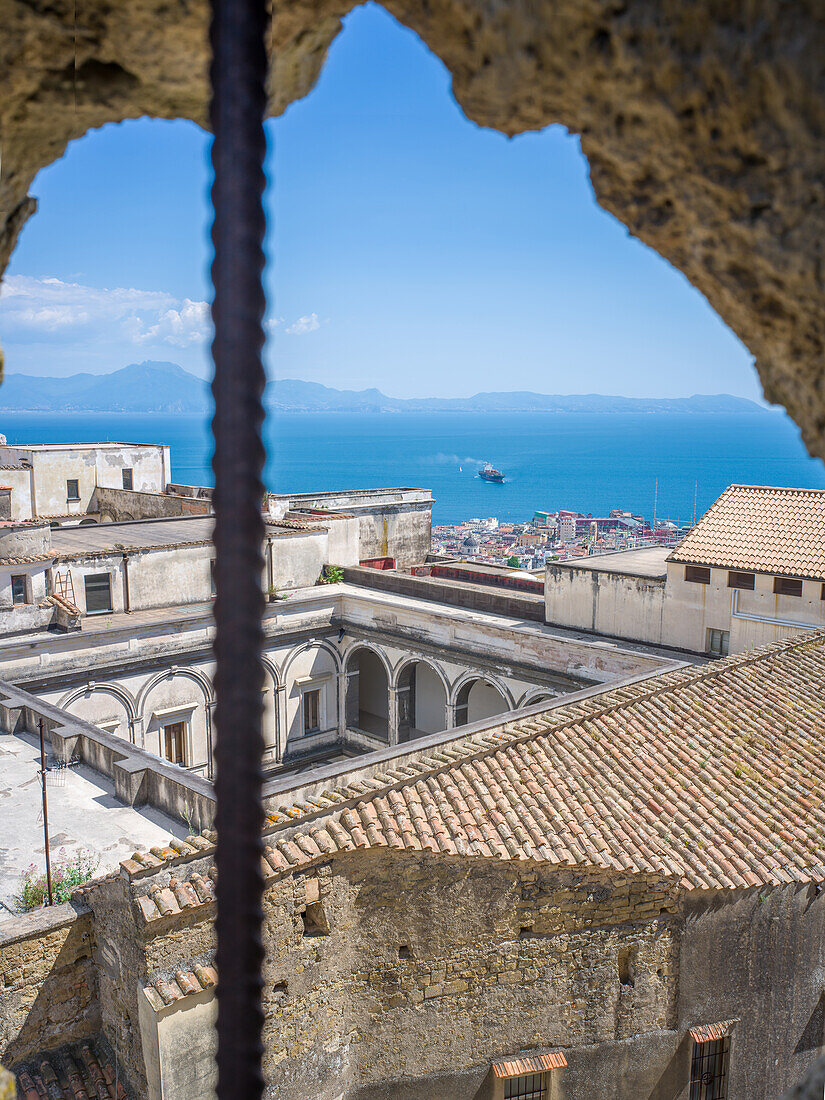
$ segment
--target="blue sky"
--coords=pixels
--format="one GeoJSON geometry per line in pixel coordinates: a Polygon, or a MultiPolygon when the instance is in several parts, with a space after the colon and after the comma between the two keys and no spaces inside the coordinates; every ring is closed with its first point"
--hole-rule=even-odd
{"type": "MultiPolygon", "coordinates": [[[[664,396],[725,391],[758,399],[760,391],[749,353],[682,276],[597,207],[577,139],[558,127],[512,139],[469,123],[451,97],[448,73],[417,37],[370,4],[350,14],[313,92],[269,125],[268,341],[265,355],[271,377],[307,379],[342,388],[377,387],[394,396],[455,396],[496,389],[664,396]]],[[[23,231],[0,300],[0,331],[9,372],[48,374],[109,371],[145,359],[168,360],[208,377],[209,137],[191,123],[144,119],[105,127],[72,144],[62,160],[40,173],[33,188],[41,208],[23,231]]]]}

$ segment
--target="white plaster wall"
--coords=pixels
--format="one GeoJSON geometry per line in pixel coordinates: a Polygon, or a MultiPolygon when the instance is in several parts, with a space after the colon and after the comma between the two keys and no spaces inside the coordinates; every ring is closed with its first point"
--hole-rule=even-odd
{"type": "Polygon", "coordinates": [[[161,445],[138,445],[123,447],[101,448],[96,451],[96,472],[98,485],[114,488],[123,488],[121,469],[130,467],[133,471],[133,490],[138,491],[163,493],[171,479],[169,465],[169,448],[161,445]]]}
{"type": "Polygon", "coordinates": [[[300,649],[289,663],[285,673],[287,738],[302,738],[301,688],[307,686],[321,689],[321,730],[338,728],[337,684],[337,670],[334,658],[326,649],[320,646],[300,649]]]}
{"type": "MultiPolygon", "coordinates": [[[[711,583],[707,585],[685,581],[685,565],[668,562],[667,596],[664,615],[663,638],[666,644],[698,652],[706,652],[707,632],[710,628],[730,631],[730,653],[737,653],[798,633],[798,629],[731,617],[731,590],[728,586],[728,569],[711,569],[711,583]]],[[[754,591],[739,590],[738,611],[776,619],[796,621],[818,627],[825,627],[825,601],[821,599],[822,581],[803,580],[802,597],[777,595],[773,591],[773,575],[756,574],[754,591]]]]}
{"type": "Polygon", "coordinates": [[[359,521],[357,517],[328,520],[328,545],[327,554],[329,563],[340,566],[358,565],[360,559],[359,526],[359,521]]]}
{"type": "Polygon", "coordinates": [[[213,1096],[217,1079],[215,1026],[217,1015],[217,1001],[214,988],[188,996],[155,1014],[144,992],[141,988],[138,1001],[138,1015],[147,1080],[148,1100],[191,1100],[213,1096]]]}
{"type": "Polygon", "coordinates": [[[179,721],[187,722],[187,741],[186,764],[190,768],[208,765],[206,702],[204,693],[200,685],[186,675],[172,672],[147,692],[143,700],[140,712],[143,728],[144,747],[159,756],[165,757],[165,748],[162,742],[162,726],[179,721]]]}
{"type": "MultiPolygon", "coordinates": [[[[206,545],[146,551],[128,554],[129,586],[131,609],[135,611],[177,604],[206,602],[212,599],[211,582],[211,562],[216,554],[211,543],[206,545]]],[[[122,575],[122,558],[119,571],[122,575]]]]}
{"type": "Polygon", "coordinates": [[[49,451],[31,451],[34,480],[34,496],[33,505],[38,516],[68,513],[85,513],[89,508],[97,481],[96,462],[96,453],[93,448],[49,451]],[[67,482],[70,478],[78,481],[79,500],[69,500],[67,493],[67,482]]]}
{"type": "Polygon", "coordinates": [[[273,583],[277,589],[288,589],[312,586],[316,583],[321,573],[323,566],[329,562],[327,531],[311,531],[283,533],[273,538],[271,543],[273,583]]]}
{"type": "Polygon", "coordinates": [[[11,500],[11,520],[23,520],[33,518],[31,495],[31,472],[27,469],[20,470],[0,469],[0,484],[7,485],[12,489],[11,500]]]}
{"type": "Polygon", "coordinates": [[[662,644],[665,585],[663,581],[549,564],[546,569],[545,584],[546,621],[551,624],[655,644],[662,644]]]}

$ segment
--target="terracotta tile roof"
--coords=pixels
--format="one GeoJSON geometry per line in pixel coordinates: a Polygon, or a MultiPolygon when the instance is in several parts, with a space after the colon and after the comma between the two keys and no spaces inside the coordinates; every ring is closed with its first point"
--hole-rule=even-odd
{"type": "MultiPolygon", "coordinates": [[[[318,862],[337,852],[376,847],[508,860],[529,860],[667,877],[690,889],[737,888],[825,880],[825,802],[820,789],[825,757],[825,631],[790,639],[697,668],[681,669],[443,745],[429,756],[271,813],[264,838],[263,871],[268,879],[318,862]]],[[[123,872],[135,879],[209,853],[214,842],[214,832],[122,863],[123,872]]],[[[139,903],[147,922],[184,909],[175,886],[163,888],[154,887],[139,903]]]]}
{"type": "Polygon", "coordinates": [[[156,1012],[189,996],[200,993],[217,985],[217,972],[212,965],[195,963],[190,970],[177,969],[171,976],[159,975],[147,980],[144,987],[148,999],[156,1012]]]}
{"type": "Polygon", "coordinates": [[[699,1043],[704,1043],[719,1040],[731,1034],[732,1031],[739,1019],[734,1019],[717,1023],[694,1027],[689,1029],[689,1033],[694,1042],[699,1043]]]}
{"type": "Polygon", "coordinates": [[[114,1059],[101,1042],[85,1041],[30,1059],[16,1070],[19,1100],[95,1100],[128,1100],[128,1095],[114,1059]]]}
{"type": "Polygon", "coordinates": [[[708,565],[781,575],[825,580],[825,490],[820,490],[731,485],[717,500],[676,549],[668,557],[668,561],[708,565]]]}
{"type": "Polygon", "coordinates": [[[567,1066],[566,1056],[560,1051],[528,1058],[516,1058],[493,1063],[492,1068],[494,1076],[499,1079],[546,1072],[553,1069],[558,1069],[567,1066]]]}
{"type": "Polygon", "coordinates": [[[0,566],[10,566],[36,563],[41,562],[50,561],[56,558],[55,552],[41,552],[36,554],[12,557],[0,558],[0,566]]]}

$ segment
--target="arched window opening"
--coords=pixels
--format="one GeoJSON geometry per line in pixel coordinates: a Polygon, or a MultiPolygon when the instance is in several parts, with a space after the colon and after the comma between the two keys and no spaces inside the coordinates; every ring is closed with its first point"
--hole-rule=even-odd
{"type": "Polygon", "coordinates": [[[509,708],[502,694],[492,683],[480,677],[465,682],[458,693],[455,711],[455,725],[460,726],[474,723],[506,712],[509,708]]]}
{"type": "Polygon", "coordinates": [[[360,648],[351,655],[347,668],[346,721],[347,727],[387,741],[389,737],[389,683],[385,668],[379,657],[370,649],[360,648]]]}
{"type": "Polygon", "coordinates": [[[442,681],[433,668],[425,661],[414,661],[406,665],[399,677],[397,691],[398,721],[398,741],[405,742],[429,734],[437,733],[446,729],[446,692],[442,681]]]}

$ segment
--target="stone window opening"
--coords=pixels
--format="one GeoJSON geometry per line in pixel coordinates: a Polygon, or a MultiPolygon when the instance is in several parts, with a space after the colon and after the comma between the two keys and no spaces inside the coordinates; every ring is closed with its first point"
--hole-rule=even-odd
{"type": "Polygon", "coordinates": [[[330,928],[322,902],[309,903],[301,914],[302,924],[302,934],[304,938],[315,938],[330,935],[330,928]]]}
{"type": "Polygon", "coordinates": [[[533,926],[522,926],[519,931],[519,939],[528,939],[533,938],[534,934],[533,926]]]}
{"type": "Polygon", "coordinates": [[[280,981],[273,984],[272,991],[272,998],[275,1004],[279,1004],[286,1000],[288,993],[288,983],[285,981],[280,981]]]}
{"type": "Polygon", "coordinates": [[[122,486],[124,490],[133,490],[133,468],[124,467],[122,470],[122,486]]]}
{"type": "Polygon", "coordinates": [[[407,960],[413,958],[412,952],[409,945],[403,944],[399,946],[398,950],[399,960],[407,960]]]}
{"type": "Polygon", "coordinates": [[[79,487],[79,479],[67,479],[67,500],[71,502],[75,502],[80,500],[79,487]]]}
{"type": "Polygon", "coordinates": [[[112,612],[111,588],[111,579],[109,573],[87,574],[84,580],[87,613],[112,612]]]}
{"type": "Polygon", "coordinates": [[[165,758],[171,763],[186,766],[186,721],[177,721],[163,726],[163,741],[165,758]]]}
{"type": "Polygon", "coordinates": [[[685,581],[693,583],[706,584],[710,584],[711,575],[709,567],[704,567],[687,565],[685,568],[685,581]]]}
{"type": "Polygon", "coordinates": [[[320,732],[321,727],[321,690],[317,688],[310,688],[302,692],[302,731],[304,735],[320,732]]]}
{"type": "Polygon", "coordinates": [[[548,1075],[543,1073],[529,1074],[510,1078],[505,1083],[504,1096],[505,1100],[548,1100],[548,1075]]]}
{"type": "Polygon", "coordinates": [[[800,579],[781,577],[774,577],[773,590],[775,594],[802,598],[803,581],[800,579]]]}
{"type": "Polygon", "coordinates": [[[729,571],[728,576],[728,587],[743,590],[754,590],[755,586],[755,575],[752,573],[737,571],[729,571]]]}
{"type": "Polygon", "coordinates": [[[26,575],[11,575],[12,600],[14,605],[20,605],[30,603],[28,579],[26,575]]]}
{"type": "Polygon", "coordinates": [[[634,987],[635,983],[637,962],[637,953],[635,947],[626,947],[620,949],[618,953],[617,962],[618,977],[621,985],[627,987],[634,987]]]}
{"type": "Polygon", "coordinates": [[[727,1100],[728,1090],[729,1036],[706,1042],[694,1042],[691,1067],[690,1094],[689,1100],[727,1100]]]}
{"type": "Polygon", "coordinates": [[[729,646],[730,632],[725,630],[710,628],[707,632],[707,640],[706,649],[709,654],[717,656],[727,656],[729,652],[729,646]]]}

